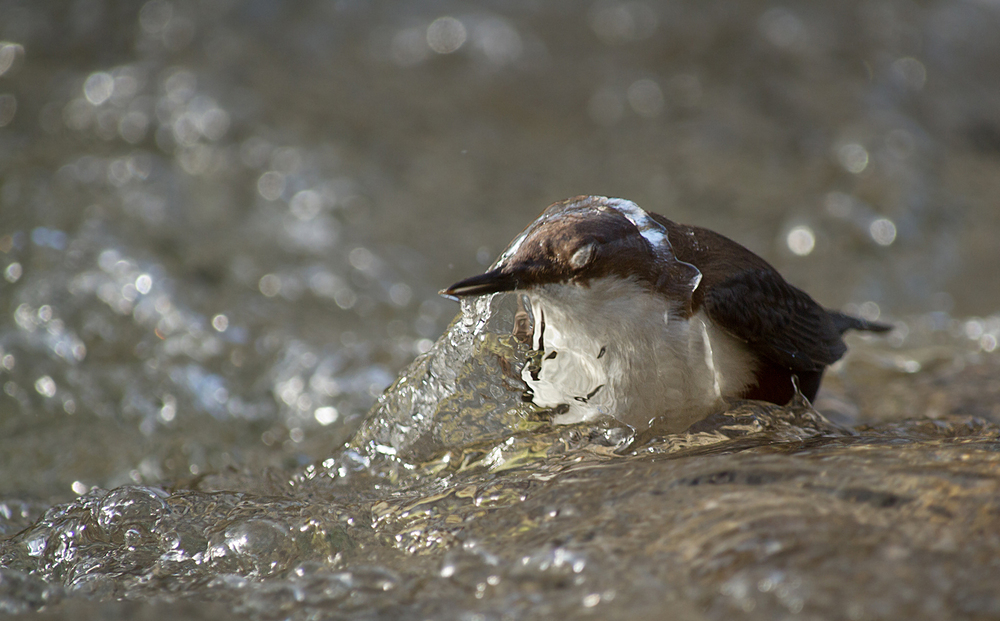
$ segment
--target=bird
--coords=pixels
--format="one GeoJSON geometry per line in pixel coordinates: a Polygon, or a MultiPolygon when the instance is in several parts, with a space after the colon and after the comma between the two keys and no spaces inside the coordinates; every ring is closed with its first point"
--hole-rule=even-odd
{"type": "Polygon", "coordinates": [[[721,409],[732,400],[756,400],[785,405],[798,395],[814,400],[825,369],[847,352],[842,336],[848,330],[884,332],[891,326],[823,308],[805,292],[787,282],[769,263],[735,241],[708,229],[676,223],[625,199],[580,195],[550,205],[519,234],[486,272],[462,280],[439,292],[453,300],[512,291],[517,296],[518,318],[514,330],[531,343],[531,354],[521,370],[531,402],[553,411],[553,424],[588,422],[608,415],[636,429],[658,428],[677,432],[721,409]]]}

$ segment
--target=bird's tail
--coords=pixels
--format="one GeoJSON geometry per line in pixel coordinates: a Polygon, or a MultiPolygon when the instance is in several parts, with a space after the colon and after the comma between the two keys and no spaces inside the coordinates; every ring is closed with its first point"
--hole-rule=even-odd
{"type": "Polygon", "coordinates": [[[874,332],[886,332],[892,330],[893,326],[883,323],[871,321],[834,311],[828,311],[839,333],[842,334],[850,329],[874,332]]]}

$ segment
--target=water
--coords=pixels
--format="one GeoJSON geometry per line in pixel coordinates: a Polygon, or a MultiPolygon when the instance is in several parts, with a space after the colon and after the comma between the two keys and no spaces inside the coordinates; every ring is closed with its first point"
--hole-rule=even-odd
{"type": "Polygon", "coordinates": [[[120,6],[95,0],[60,4],[0,1],[0,522],[0,610],[72,618],[430,618],[675,617],[990,618],[1000,610],[995,581],[1000,287],[996,286],[997,77],[997,10],[985,4],[844,3],[777,8],[735,3],[462,4],[151,2],[120,6]],[[553,428],[522,401],[497,357],[524,355],[498,325],[463,316],[435,291],[481,269],[551,201],[582,193],[624,196],[677,221],[708,226],[747,244],[826,305],[897,322],[887,339],[851,337],[849,356],[829,372],[816,409],[738,406],[687,436],[639,438],[611,425],[553,428]],[[422,352],[422,357],[362,424],[380,394],[422,352]]]}

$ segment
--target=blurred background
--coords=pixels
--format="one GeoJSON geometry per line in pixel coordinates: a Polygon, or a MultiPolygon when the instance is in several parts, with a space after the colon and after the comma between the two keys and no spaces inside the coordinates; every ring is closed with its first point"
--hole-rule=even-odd
{"type": "Polygon", "coordinates": [[[624,197],[674,220],[717,229],[763,256],[826,306],[960,333],[986,352],[997,349],[1000,245],[1000,5],[990,0],[798,2],[707,0],[683,2],[537,2],[193,0],[0,0],[0,496],[47,502],[69,499],[92,487],[193,478],[210,471],[295,466],[322,459],[349,438],[374,400],[415,355],[427,350],[459,309],[435,291],[483,269],[548,203],[581,193],[624,197]]]}

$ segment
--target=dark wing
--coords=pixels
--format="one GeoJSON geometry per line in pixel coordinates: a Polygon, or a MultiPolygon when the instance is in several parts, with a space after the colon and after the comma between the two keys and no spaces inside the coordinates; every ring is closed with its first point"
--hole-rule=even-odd
{"type": "Polygon", "coordinates": [[[776,272],[770,269],[757,269],[742,272],[717,284],[705,294],[702,304],[710,318],[718,325],[733,336],[749,344],[764,357],[777,365],[797,372],[818,371],[839,359],[847,349],[840,336],[843,330],[834,317],[805,293],[789,284],[776,272]]]}

